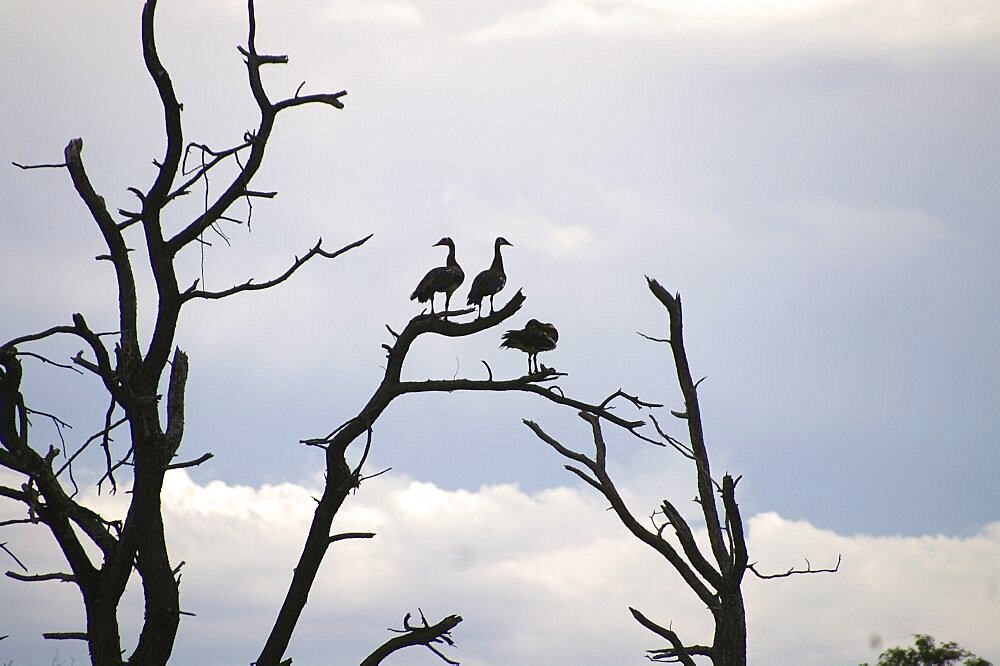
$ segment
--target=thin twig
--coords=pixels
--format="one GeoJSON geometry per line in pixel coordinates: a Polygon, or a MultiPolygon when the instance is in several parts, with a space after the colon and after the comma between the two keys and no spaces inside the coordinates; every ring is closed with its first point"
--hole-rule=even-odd
{"type": "Polygon", "coordinates": [[[755,563],[750,564],[746,567],[760,579],[770,579],[788,577],[794,575],[825,573],[833,573],[837,572],[842,561],[842,555],[839,554],[835,566],[831,568],[817,569],[813,569],[808,559],[805,560],[807,567],[804,569],[796,569],[793,567],[784,573],[774,574],[762,574],[757,571],[755,563]]]}

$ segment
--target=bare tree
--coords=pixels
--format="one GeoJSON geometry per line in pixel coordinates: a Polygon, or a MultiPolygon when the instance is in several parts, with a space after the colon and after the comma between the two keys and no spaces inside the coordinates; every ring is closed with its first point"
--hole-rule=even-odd
{"type": "Polygon", "coordinates": [[[712,476],[698,397],[699,381],[693,379],[684,345],[680,294],[672,295],[655,280],[647,278],[649,289],[669,313],[669,336],[665,339],[651,339],[669,344],[676,371],[677,381],[684,400],[684,409],[670,413],[687,424],[688,439],[686,443],[664,431],[654,416],[649,416],[656,430],[656,440],[632,428],[632,434],[662,446],[669,446],[693,463],[697,485],[697,501],[708,539],[708,550],[697,541],[694,530],[671,500],[663,499],[651,530],[626,505],[607,470],[607,450],[600,415],[583,411],[578,415],[590,425],[594,448],[592,457],[565,446],[547,433],[535,422],[525,420],[525,424],[543,441],[573,463],[564,466],[603,495],[628,531],[663,557],[713,615],[715,630],[710,644],[685,643],[672,628],[656,623],[634,608],[628,609],[639,623],[668,642],[669,646],[648,651],[647,657],[654,662],[677,663],[694,666],[696,657],[706,658],[716,666],[745,666],[747,659],[746,611],[742,591],[742,582],[748,570],[762,578],[775,578],[807,573],[834,572],[839,568],[840,558],[832,569],[794,568],[779,574],[760,574],[750,561],[741,514],[734,491],[740,479],[725,473],[720,484],[712,476]],[[668,529],[673,532],[673,542],[667,536],[668,529]],[[721,511],[715,494],[721,497],[721,511]]]}
{"type": "Polygon", "coordinates": [[[262,66],[286,63],[288,57],[257,52],[253,1],[248,2],[249,30],[244,55],[250,90],[259,110],[258,126],[244,134],[241,143],[218,151],[203,144],[185,143],[181,111],[170,77],[158,54],[154,28],[155,0],[147,0],[141,12],[142,58],[161,102],[166,141],[165,154],[156,162],[153,181],[145,187],[128,187],[138,200],[137,210],[112,212],[91,183],[82,156],[83,141],[77,137],[66,145],[63,163],[16,167],[64,169],[104,240],[107,252],[97,257],[113,266],[117,288],[118,328],[112,332],[95,332],[81,312],[73,315],[71,321],[0,343],[0,465],[25,477],[20,487],[0,487],[0,496],[22,503],[27,516],[19,521],[47,527],[64,556],[69,571],[31,575],[8,573],[21,581],[69,581],[79,589],[87,617],[84,631],[46,634],[46,638],[87,640],[93,664],[120,664],[124,662],[117,609],[133,569],[143,584],[144,615],[137,643],[127,662],[146,665],[165,664],[172,651],[180,617],[179,566],[170,562],[164,530],[160,497],[165,474],[172,469],[194,465],[211,457],[210,452],[186,463],[175,460],[184,432],[188,357],[174,343],[181,312],[192,301],[221,299],[278,286],[314,257],[333,259],[366,242],[370,235],[332,251],[325,248],[321,240],[293,261],[285,273],[261,282],[248,281],[222,291],[199,289],[198,279],[182,289],[176,265],[179,256],[219,224],[238,221],[229,211],[237,202],[272,197],[274,193],[251,189],[279,114],[304,105],[320,104],[339,109],[346,92],[296,95],[272,102],[261,81],[262,66]],[[28,357],[92,374],[107,403],[103,428],[74,452],[40,448],[30,428],[33,411],[21,393],[22,359],[28,357]],[[105,470],[100,482],[115,490],[123,473],[131,476],[128,510],[122,520],[110,520],[77,501],[71,463],[87,448],[97,446],[104,450],[105,470]],[[206,197],[204,211],[176,230],[165,222],[164,211],[202,181],[207,189],[209,174],[225,162],[237,174],[212,198],[206,197]],[[66,335],[83,346],[70,365],[57,363],[29,350],[34,343],[66,335]],[[155,318],[149,338],[139,336],[139,307],[154,307],[155,318]],[[155,284],[155,294],[140,293],[135,273],[148,269],[155,284]],[[137,241],[144,246],[149,265],[141,266],[130,248],[137,241]],[[120,428],[128,431],[128,449],[114,446],[113,433],[120,428]],[[189,154],[202,158],[191,169],[185,166],[189,154]]]}

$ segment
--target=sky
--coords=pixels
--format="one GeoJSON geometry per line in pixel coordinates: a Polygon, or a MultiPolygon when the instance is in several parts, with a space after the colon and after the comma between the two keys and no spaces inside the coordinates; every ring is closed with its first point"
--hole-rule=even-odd
{"type": "MultiPolygon", "coordinates": [[[[540,360],[565,373],[560,388],[594,403],[620,388],[673,409],[681,405],[667,349],[636,334],[664,337],[667,315],[645,287],[646,274],[683,297],[688,354],[697,377],[713,470],[744,475],[738,490],[754,559],[768,572],[844,559],[839,574],[746,583],[751,664],[855,664],[922,631],[1000,661],[1000,497],[993,478],[1000,467],[1000,357],[994,347],[1000,328],[1000,187],[1000,4],[987,1],[809,1],[523,0],[502,2],[259,0],[258,49],[291,58],[265,76],[272,97],[345,89],[345,110],[313,107],[282,115],[255,185],[279,196],[254,204],[250,225],[231,226],[180,258],[182,275],[215,290],[279,274],[320,237],[333,248],[375,233],[367,244],[333,261],[313,262],[278,290],[189,306],[177,342],[191,356],[184,458],[214,453],[211,462],[170,476],[164,499],[172,559],[186,561],[181,598],[195,616],[183,618],[176,663],[249,664],[277,606],[322,478],[320,457],[298,441],[328,432],[358,411],[379,382],[389,335],[421,310],[407,298],[421,276],[445,257],[436,240],[451,235],[467,275],[488,266],[495,236],[505,236],[506,298],[522,287],[528,300],[509,328],[535,317],[559,327],[559,347],[540,360]]],[[[643,663],[642,650],[660,645],[628,616],[629,604],[699,643],[711,635],[708,616],[667,566],[630,539],[593,494],[520,421],[532,418],[567,445],[586,450],[588,428],[571,413],[531,396],[449,394],[398,399],[377,423],[368,470],[392,469],[350,497],[340,528],[378,532],[371,542],[338,544],[331,552],[289,653],[297,663],[355,663],[419,606],[433,619],[460,613],[453,656],[464,664],[643,663]]],[[[0,140],[0,342],[84,315],[95,329],[114,329],[113,284],[97,232],[62,169],[21,171],[10,164],[60,162],[67,141],[82,136],[88,173],[113,210],[135,205],[127,186],[147,187],[163,149],[162,116],[138,51],[139,2],[0,3],[0,82],[6,102],[0,140]]],[[[159,51],[183,103],[187,137],[220,148],[237,143],[256,120],[237,46],[246,39],[244,3],[160,0],[159,51]]],[[[70,588],[30,586],[0,579],[0,663],[85,663],[79,646],[41,641],[40,632],[78,630],[83,613],[70,588]]],[[[685,461],[624,435],[608,433],[612,472],[638,515],[649,515],[665,496],[681,503],[694,494],[685,461]]],[[[420,340],[403,373],[410,379],[465,377],[518,377],[526,367],[523,354],[498,349],[499,330],[460,340],[420,340]]],[[[106,406],[88,378],[25,360],[28,404],[72,423],[64,447],[78,445],[99,428],[106,406]]],[[[37,572],[60,566],[43,535],[5,527],[0,538],[37,572]]],[[[203,203],[198,191],[167,221],[175,229],[203,203]]],[[[65,360],[78,351],[69,340],[34,349],[65,360]]],[[[393,657],[392,664],[436,663],[426,650],[393,657]]],[[[34,431],[58,443],[55,428],[41,419],[34,431]]],[[[94,497],[114,512],[122,497],[94,497]]]]}

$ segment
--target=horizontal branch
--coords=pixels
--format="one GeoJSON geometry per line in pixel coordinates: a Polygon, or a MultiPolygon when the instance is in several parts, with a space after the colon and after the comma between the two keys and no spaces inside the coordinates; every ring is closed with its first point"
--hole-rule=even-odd
{"type": "Polygon", "coordinates": [[[264,55],[250,52],[238,44],[237,49],[248,61],[251,60],[256,64],[286,64],[290,61],[287,55],[264,55]]]}
{"type": "Polygon", "coordinates": [[[633,430],[644,425],[644,421],[623,419],[599,405],[587,403],[565,396],[555,391],[551,387],[541,386],[537,382],[550,380],[558,375],[546,373],[536,373],[532,375],[526,375],[516,379],[496,381],[463,379],[443,380],[427,380],[420,382],[400,382],[397,386],[397,394],[437,391],[443,392],[462,391],[519,391],[537,394],[553,402],[572,407],[578,410],[600,417],[628,430],[633,430]]]}
{"type": "Polygon", "coordinates": [[[85,632],[48,632],[42,634],[43,638],[49,640],[77,640],[88,641],[88,634],[85,632]]]}
{"type": "Polygon", "coordinates": [[[13,526],[11,525],[34,524],[38,524],[30,518],[18,518],[16,519],[0,520],[0,527],[13,526]]]}
{"type": "Polygon", "coordinates": [[[367,532],[348,532],[346,533],[342,533],[330,536],[328,542],[331,544],[338,541],[354,539],[369,539],[375,537],[375,533],[367,532]]]}
{"type": "Polygon", "coordinates": [[[44,574],[27,575],[11,571],[6,571],[5,575],[12,579],[24,582],[38,582],[49,581],[72,582],[76,582],[77,578],[74,575],[60,572],[56,572],[44,574]]]}
{"type": "Polygon", "coordinates": [[[60,163],[38,164],[31,164],[27,165],[12,161],[11,164],[19,169],[26,170],[48,168],[65,168],[68,166],[66,162],[60,163]]]}
{"type": "Polygon", "coordinates": [[[339,109],[343,109],[344,105],[341,98],[347,95],[347,91],[343,90],[336,93],[324,93],[301,96],[297,96],[283,100],[274,104],[272,108],[276,112],[292,107],[316,103],[329,105],[339,109]]]}
{"type": "MultiPolygon", "coordinates": [[[[31,496],[22,490],[19,490],[5,486],[0,486],[0,497],[5,497],[27,503],[31,501],[31,496]]],[[[13,457],[8,453],[0,450],[0,457],[4,454],[13,457]]],[[[7,467],[7,461],[4,459],[4,466],[7,467]]]]}
{"type": "Polygon", "coordinates": [[[805,569],[797,569],[793,567],[786,572],[775,574],[760,574],[755,567],[756,563],[750,564],[746,567],[760,579],[769,579],[789,577],[795,575],[826,573],[837,573],[843,557],[839,553],[835,567],[830,568],[820,569],[813,569],[808,559],[804,559],[807,565],[805,569]]]}

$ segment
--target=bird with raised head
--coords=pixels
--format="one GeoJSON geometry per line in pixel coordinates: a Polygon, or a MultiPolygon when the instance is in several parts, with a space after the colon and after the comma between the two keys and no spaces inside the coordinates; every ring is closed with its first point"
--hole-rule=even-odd
{"type": "Polygon", "coordinates": [[[444,237],[432,246],[447,246],[449,250],[445,265],[431,269],[423,278],[410,296],[410,300],[416,300],[421,303],[430,302],[432,315],[434,312],[434,297],[436,293],[445,293],[445,304],[444,317],[447,318],[451,294],[463,283],[465,275],[455,258],[455,245],[451,237],[444,237]]]}
{"type": "Polygon", "coordinates": [[[490,267],[480,272],[474,279],[467,300],[467,304],[477,306],[477,318],[481,316],[482,304],[483,299],[488,295],[490,302],[490,315],[494,312],[493,297],[502,290],[506,283],[506,279],[501,253],[501,245],[513,246],[512,244],[502,237],[497,237],[494,244],[494,257],[490,267]]]}
{"type": "Polygon", "coordinates": [[[534,319],[530,319],[522,330],[509,330],[502,335],[501,347],[519,350],[528,353],[528,374],[540,372],[537,358],[538,353],[555,349],[558,339],[558,332],[555,326],[550,323],[544,323],[534,319]]]}

